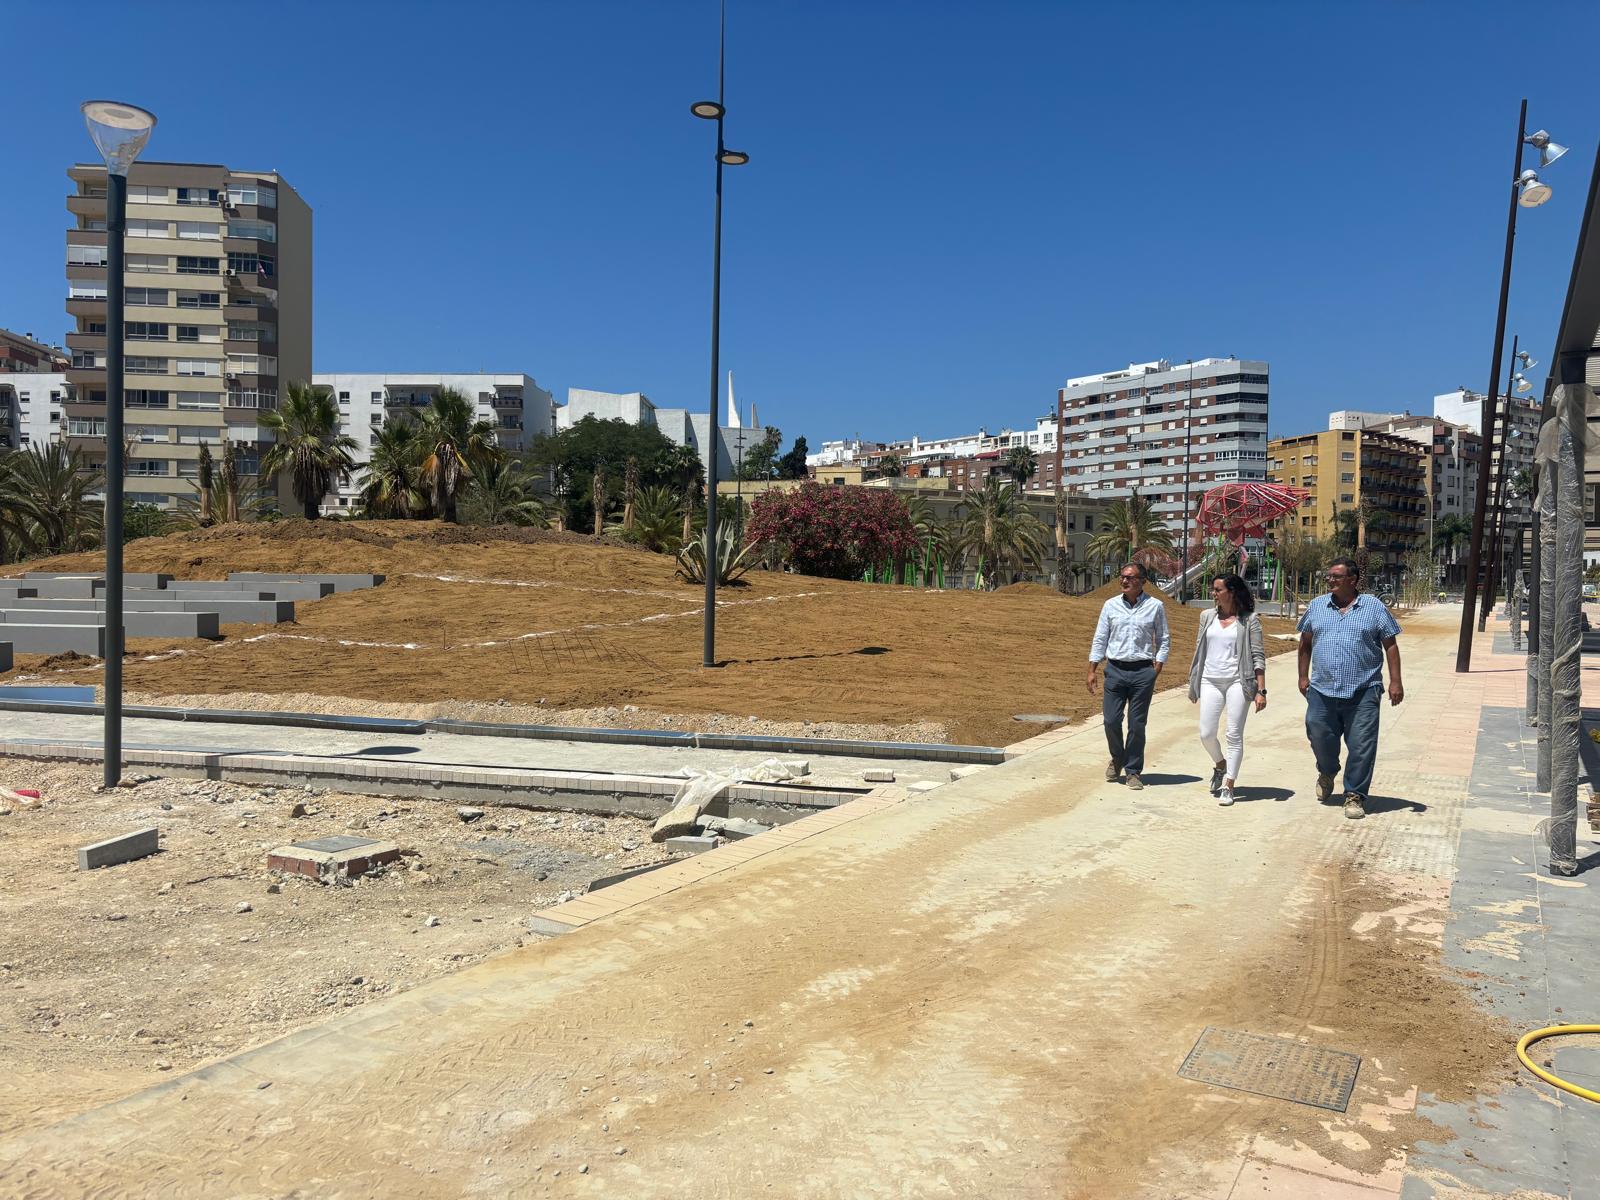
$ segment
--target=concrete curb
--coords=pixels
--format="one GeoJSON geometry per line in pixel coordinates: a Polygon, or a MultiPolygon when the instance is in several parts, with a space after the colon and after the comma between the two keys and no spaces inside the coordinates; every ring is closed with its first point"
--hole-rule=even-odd
{"type": "MultiPolygon", "coordinates": [[[[280,787],[312,784],[360,794],[405,796],[521,808],[657,818],[670,809],[682,778],[614,773],[478,767],[420,762],[401,763],[353,758],[124,748],[125,766],[157,768],[165,774],[280,787]]],[[[853,801],[864,793],[854,790],[792,787],[736,782],[727,790],[727,815],[781,825],[853,801]]],[[[100,746],[38,741],[0,741],[0,756],[48,760],[99,763],[104,760],[100,746]]]]}

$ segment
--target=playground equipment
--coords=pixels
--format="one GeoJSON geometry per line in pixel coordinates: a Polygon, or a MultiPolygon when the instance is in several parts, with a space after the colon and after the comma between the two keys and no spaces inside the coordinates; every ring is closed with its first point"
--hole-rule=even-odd
{"type": "MultiPolygon", "coordinates": [[[[1224,538],[1237,550],[1241,571],[1245,561],[1244,543],[1249,539],[1264,538],[1270,525],[1281,517],[1298,509],[1310,493],[1307,489],[1286,485],[1250,482],[1221,484],[1207,490],[1202,497],[1196,516],[1201,535],[1224,538]]],[[[1209,557],[1204,542],[1200,541],[1196,545],[1190,566],[1184,577],[1171,579],[1163,588],[1171,595],[1188,584],[1206,567],[1209,557]]],[[[1273,595],[1278,594],[1278,581],[1274,578],[1273,595]]],[[[1277,570],[1275,559],[1271,565],[1277,570]]]]}

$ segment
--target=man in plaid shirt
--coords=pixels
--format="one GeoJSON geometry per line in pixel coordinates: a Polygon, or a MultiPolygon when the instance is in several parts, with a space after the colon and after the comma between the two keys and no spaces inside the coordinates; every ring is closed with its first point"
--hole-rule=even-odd
{"type": "Polygon", "coordinates": [[[1376,597],[1359,593],[1360,567],[1350,558],[1339,558],[1330,563],[1325,574],[1331,593],[1312,601],[1299,623],[1299,687],[1307,702],[1306,729],[1319,772],[1315,794],[1321,803],[1331,802],[1342,740],[1346,750],[1343,813],[1349,819],[1363,819],[1375,762],[1385,661],[1388,668],[1390,705],[1399,705],[1404,698],[1397,638],[1401,630],[1391,613],[1376,597]]]}

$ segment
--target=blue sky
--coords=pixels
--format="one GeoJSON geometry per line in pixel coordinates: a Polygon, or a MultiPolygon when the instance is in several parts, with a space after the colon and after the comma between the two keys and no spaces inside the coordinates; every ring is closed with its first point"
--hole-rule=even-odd
{"type": "MultiPolygon", "coordinates": [[[[789,438],[936,436],[1026,422],[1048,411],[1063,379],[1141,360],[1234,353],[1272,363],[1273,434],[1315,429],[1333,407],[1428,410],[1435,391],[1486,385],[1518,100],[1572,152],[1546,173],[1556,196],[1521,219],[1509,326],[1547,363],[1599,132],[1591,58],[1600,12],[1593,4],[886,2],[877,0],[731,0],[727,140],[753,157],[726,180],[722,351],[740,395],[789,438]]],[[[644,391],[661,406],[704,406],[708,398],[712,127],[688,114],[689,102],[715,93],[715,0],[493,4],[279,4],[256,10],[155,3],[72,7],[10,0],[8,26],[23,35],[0,80],[9,143],[0,200],[0,326],[62,338],[66,165],[93,155],[76,108],[91,92],[143,104],[161,118],[146,157],[280,170],[316,211],[315,364],[318,371],[524,370],[563,399],[568,386],[644,391]],[[201,24],[211,47],[164,67],[164,58],[201,24]]]]}

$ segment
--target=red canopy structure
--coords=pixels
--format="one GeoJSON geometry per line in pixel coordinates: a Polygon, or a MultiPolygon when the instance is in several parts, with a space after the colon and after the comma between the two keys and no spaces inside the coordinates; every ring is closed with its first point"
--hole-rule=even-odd
{"type": "Polygon", "coordinates": [[[1272,522],[1297,509],[1310,494],[1307,489],[1286,485],[1253,482],[1221,484],[1204,493],[1197,515],[1199,527],[1205,534],[1226,536],[1237,547],[1247,539],[1263,537],[1272,522]]]}

